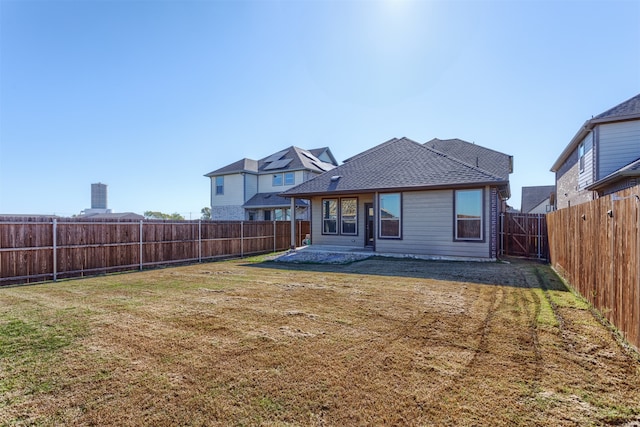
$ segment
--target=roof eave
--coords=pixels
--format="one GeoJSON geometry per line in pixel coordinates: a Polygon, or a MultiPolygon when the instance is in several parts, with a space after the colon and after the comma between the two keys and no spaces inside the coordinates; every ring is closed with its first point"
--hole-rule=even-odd
{"type": "Polygon", "coordinates": [[[569,143],[555,162],[550,170],[552,172],[557,172],[568,157],[578,146],[580,142],[596,125],[640,119],[640,113],[621,116],[607,117],[598,119],[596,118],[585,121],[584,123],[569,143]]]}
{"type": "Polygon", "coordinates": [[[570,142],[565,148],[557,159],[549,171],[553,172],[557,172],[565,161],[576,148],[581,140],[593,129],[594,125],[592,120],[587,120],[580,128],[570,142]]]}
{"type": "Polygon", "coordinates": [[[342,190],[331,190],[310,192],[290,193],[284,192],[277,195],[288,198],[295,197],[301,197],[306,198],[327,195],[347,195],[382,192],[411,191],[437,190],[448,189],[474,188],[487,186],[506,187],[506,191],[501,193],[506,194],[510,197],[509,180],[503,181],[474,182],[454,184],[428,185],[393,187],[388,187],[342,190]]]}
{"type": "Polygon", "coordinates": [[[625,178],[636,177],[640,177],[640,171],[636,170],[632,170],[628,171],[620,171],[612,174],[585,187],[586,190],[591,191],[596,191],[613,183],[620,180],[625,178]]]}

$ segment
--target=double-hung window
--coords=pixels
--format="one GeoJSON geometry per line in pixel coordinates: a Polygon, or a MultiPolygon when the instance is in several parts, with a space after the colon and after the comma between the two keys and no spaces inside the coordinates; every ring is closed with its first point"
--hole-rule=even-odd
{"type": "Polygon", "coordinates": [[[282,186],[283,184],[283,174],[274,174],[273,176],[272,185],[275,186],[282,186]]]}
{"type": "Polygon", "coordinates": [[[340,201],[341,229],[341,234],[346,235],[357,235],[357,198],[342,198],[340,201]]]}
{"type": "Polygon", "coordinates": [[[468,190],[456,190],[454,203],[455,205],[455,217],[454,221],[455,235],[455,240],[483,240],[483,225],[484,221],[483,214],[483,189],[470,189],[468,190]]]}
{"type": "Polygon", "coordinates": [[[295,183],[295,173],[293,172],[287,172],[285,173],[284,174],[284,185],[294,185],[295,183]]]}
{"type": "Polygon", "coordinates": [[[338,198],[334,199],[322,199],[322,234],[358,235],[358,231],[357,222],[358,198],[338,198]]]}
{"type": "Polygon", "coordinates": [[[379,238],[401,238],[402,236],[401,230],[402,230],[401,220],[402,212],[402,202],[401,193],[385,193],[379,195],[379,209],[378,213],[379,221],[379,238]]]}
{"type": "Polygon", "coordinates": [[[338,214],[338,199],[323,199],[322,204],[322,234],[338,234],[337,224],[338,214]]]}
{"type": "Polygon", "coordinates": [[[224,193],[224,176],[218,176],[216,177],[215,178],[215,194],[218,195],[223,195],[224,193]]]}

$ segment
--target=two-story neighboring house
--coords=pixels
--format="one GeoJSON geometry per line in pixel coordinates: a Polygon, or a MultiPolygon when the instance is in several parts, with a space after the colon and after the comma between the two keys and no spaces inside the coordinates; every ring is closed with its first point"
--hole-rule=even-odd
{"type": "MultiPolygon", "coordinates": [[[[213,220],[291,220],[290,200],[278,195],[287,190],[337,166],[336,160],[328,147],[308,150],[292,146],[259,160],[245,158],[213,171],[205,175],[211,179],[211,214],[213,220]]],[[[299,199],[296,203],[296,219],[309,219],[308,201],[299,199]]]]}
{"type": "Polygon", "coordinates": [[[600,196],[634,186],[640,183],[640,94],[588,120],[584,123],[550,169],[556,174],[557,209],[563,208],[592,200],[600,196]]]}

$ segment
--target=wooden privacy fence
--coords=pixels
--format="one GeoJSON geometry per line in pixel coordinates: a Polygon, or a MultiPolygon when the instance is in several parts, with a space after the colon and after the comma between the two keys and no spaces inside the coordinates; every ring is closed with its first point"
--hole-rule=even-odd
{"type": "MultiPolygon", "coordinates": [[[[93,222],[70,219],[36,219],[28,221],[0,221],[0,285],[12,284],[100,274],[110,272],[140,269],[149,266],[182,262],[193,262],[216,258],[248,255],[288,249],[291,244],[291,223],[287,221],[134,221],[109,221],[93,222]]],[[[309,233],[310,225],[308,221],[296,221],[297,244],[309,233]]]]}
{"type": "Polygon", "coordinates": [[[547,224],[545,214],[533,214],[513,213],[509,212],[500,214],[500,242],[501,246],[500,253],[505,256],[515,256],[548,260],[549,258],[549,250],[547,224]]]}
{"type": "Polygon", "coordinates": [[[640,185],[596,200],[564,209],[548,214],[548,220],[551,262],[555,269],[585,298],[602,313],[605,318],[618,328],[628,342],[640,349],[640,185]]]}

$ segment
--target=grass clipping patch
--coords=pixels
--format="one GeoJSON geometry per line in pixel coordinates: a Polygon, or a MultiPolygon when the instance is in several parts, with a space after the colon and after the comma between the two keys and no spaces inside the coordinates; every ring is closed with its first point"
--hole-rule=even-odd
{"type": "Polygon", "coordinates": [[[590,312],[571,302],[571,293],[547,289],[552,283],[531,283],[531,264],[476,264],[374,259],[343,266],[280,265],[232,261],[65,282],[33,287],[0,289],[0,425],[310,425],[415,424],[570,425],[632,422],[639,416],[639,371],[602,326],[589,320],[590,312]]]}

